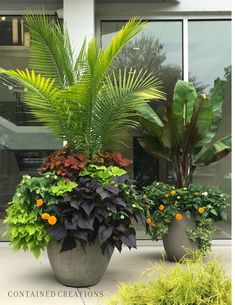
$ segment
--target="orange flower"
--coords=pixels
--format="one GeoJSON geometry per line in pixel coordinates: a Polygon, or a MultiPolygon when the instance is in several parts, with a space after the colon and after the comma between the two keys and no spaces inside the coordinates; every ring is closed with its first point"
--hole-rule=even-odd
{"type": "Polygon", "coordinates": [[[200,193],[198,192],[194,192],[195,197],[196,196],[199,196],[200,193]]]}
{"type": "Polygon", "coordinates": [[[159,208],[159,210],[163,211],[165,208],[165,206],[164,205],[160,205],[159,208]]]}
{"type": "Polygon", "coordinates": [[[199,213],[202,214],[205,212],[205,208],[203,207],[199,207],[198,210],[199,213]]]}
{"type": "Polygon", "coordinates": [[[157,226],[155,223],[152,223],[151,226],[154,230],[157,226]]]}
{"type": "Polygon", "coordinates": [[[177,221],[178,220],[182,220],[183,216],[181,213],[177,213],[175,217],[177,221]]]}
{"type": "Polygon", "coordinates": [[[47,220],[49,219],[50,215],[51,214],[46,213],[42,213],[41,216],[42,219],[47,220]]]}
{"type": "Polygon", "coordinates": [[[41,199],[37,199],[36,204],[38,207],[42,206],[43,204],[43,199],[39,198],[41,199]]]}
{"type": "Polygon", "coordinates": [[[147,219],[146,217],[146,222],[147,224],[151,224],[152,222],[152,220],[149,216],[147,219]]]}
{"type": "Polygon", "coordinates": [[[167,193],[163,196],[166,198],[170,197],[169,196],[169,194],[167,193]]]}
{"type": "Polygon", "coordinates": [[[48,219],[48,223],[51,225],[55,225],[57,222],[57,218],[54,216],[50,216],[48,219]]]}
{"type": "Polygon", "coordinates": [[[172,190],[171,193],[172,197],[173,196],[176,194],[176,190],[172,190]]]}

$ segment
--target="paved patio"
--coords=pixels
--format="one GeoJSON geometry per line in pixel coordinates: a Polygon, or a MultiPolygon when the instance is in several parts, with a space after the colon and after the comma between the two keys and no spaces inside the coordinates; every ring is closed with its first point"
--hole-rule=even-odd
{"type": "MultiPolygon", "coordinates": [[[[90,288],[79,289],[66,287],[57,282],[51,270],[46,253],[43,253],[39,259],[35,260],[31,253],[23,252],[14,253],[9,247],[7,243],[0,243],[0,282],[1,286],[0,295],[0,303],[4,305],[47,305],[51,304],[56,305],[68,305],[72,304],[81,305],[91,305],[104,304],[104,299],[112,294],[116,289],[119,282],[126,281],[132,281],[145,278],[142,272],[151,266],[150,264],[158,262],[161,258],[164,251],[161,245],[156,244],[147,246],[139,246],[137,250],[130,251],[124,247],[122,254],[115,252],[111,260],[109,267],[100,283],[90,288]]],[[[231,275],[231,247],[225,243],[220,243],[212,248],[213,253],[215,254],[227,273],[231,275]]],[[[166,262],[167,266],[172,267],[175,263],[166,262]]]]}

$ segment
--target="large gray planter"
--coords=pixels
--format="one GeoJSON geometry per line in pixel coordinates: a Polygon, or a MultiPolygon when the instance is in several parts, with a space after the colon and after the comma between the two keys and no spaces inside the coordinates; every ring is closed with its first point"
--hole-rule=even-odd
{"type": "Polygon", "coordinates": [[[181,220],[173,220],[169,227],[169,230],[167,235],[163,236],[163,244],[167,255],[169,260],[172,261],[178,261],[182,259],[186,254],[186,253],[185,249],[190,248],[199,248],[199,241],[194,241],[190,240],[186,231],[187,229],[196,227],[196,223],[194,218],[192,215],[190,219],[187,218],[185,213],[183,213],[183,219],[181,220]]]}
{"type": "Polygon", "coordinates": [[[47,251],[50,263],[53,270],[58,280],[64,285],[74,287],[87,287],[92,286],[98,283],[104,274],[108,266],[111,256],[107,258],[102,254],[98,240],[91,246],[87,245],[86,248],[86,254],[81,247],[79,241],[76,241],[77,247],[67,251],[60,253],[61,247],[61,243],[53,240],[49,242],[47,247],[47,251]]]}

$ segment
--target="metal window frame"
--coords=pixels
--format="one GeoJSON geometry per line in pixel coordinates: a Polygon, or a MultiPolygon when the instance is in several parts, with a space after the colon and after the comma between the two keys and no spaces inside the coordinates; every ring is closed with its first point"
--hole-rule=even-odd
{"type": "MultiPolygon", "coordinates": [[[[145,14],[141,16],[143,20],[158,21],[182,21],[182,62],[183,76],[183,80],[188,81],[189,71],[189,64],[188,60],[189,56],[188,35],[188,25],[190,21],[219,21],[226,20],[231,21],[231,14],[228,13],[224,14],[217,14],[212,12],[211,14],[204,15],[198,14],[194,15],[188,14],[190,15],[181,14],[183,15],[157,15],[145,14]]],[[[134,16],[135,15],[126,15],[118,16],[115,14],[105,15],[99,14],[96,16],[95,27],[95,33],[97,37],[101,38],[101,21],[125,21],[134,16]]]]}

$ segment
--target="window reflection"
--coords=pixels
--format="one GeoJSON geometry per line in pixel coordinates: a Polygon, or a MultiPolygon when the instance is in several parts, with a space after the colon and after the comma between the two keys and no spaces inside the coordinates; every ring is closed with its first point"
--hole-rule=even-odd
{"type": "MultiPolygon", "coordinates": [[[[203,91],[209,94],[213,88],[215,79],[219,77],[226,80],[225,97],[223,106],[222,119],[218,132],[213,141],[215,141],[231,133],[231,22],[228,20],[213,20],[209,21],[189,21],[189,79],[195,83],[198,91],[203,91]]],[[[231,194],[231,155],[229,155],[217,163],[212,164],[203,169],[198,169],[195,174],[194,183],[208,185],[215,185],[223,189],[226,193],[231,194]]],[[[231,210],[228,208],[228,221],[221,223],[216,233],[216,238],[227,238],[231,236],[231,227],[230,220],[231,210]]]]}

